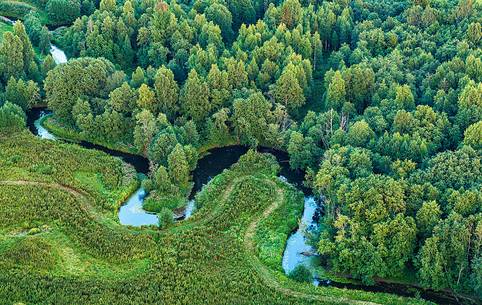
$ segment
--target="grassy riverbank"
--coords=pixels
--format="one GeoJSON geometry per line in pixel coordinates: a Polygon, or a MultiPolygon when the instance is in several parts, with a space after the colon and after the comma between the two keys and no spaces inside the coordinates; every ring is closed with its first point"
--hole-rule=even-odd
{"type": "Polygon", "coordinates": [[[48,115],[43,117],[40,122],[46,129],[57,137],[74,141],[85,141],[108,148],[108,149],[115,150],[123,152],[132,154],[141,155],[135,147],[131,144],[120,142],[112,143],[107,141],[103,141],[85,136],[68,126],[59,122],[55,119],[53,115],[48,115]]]}
{"type": "Polygon", "coordinates": [[[32,11],[36,13],[40,20],[42,24],[57,25],[49,19],[46,11],[44,7],[40,3],[36,1],[16,0],[0,0],[0,15],[11,18],[23,20],[28,13],[32,11]]]}
{"type": "Polygon", "coordinates": [[[96,151],[86,150],[73,145],[41,140],[24,133],[14,136],[0,136],[0,175],[1,179],[0,232],[0,298],[6,302],[92,304],[156,303],[217,304],[222,303],[297,304],[358,304],[357,299],[385,304],[422,304],[423,302],[389,295],[316,287],[291,281],[263,258],[262,236],[278,236],[280,246],[285,242],[282,237],[296,222],[296,212],[290,212],[290,220],[284,229],[269,225],[271,216],[276,224],[294,206],[300,213],[302,205],[291,188],[276,178],[277,163],[258,154],[245,157],[230,170],[216,177],[196,198],[201,209],[191,218],[162,231],[132,229],[119,225],[113,218],[114,198],[120,198],[135,180],[135,174],[119,160],[96,151]]]}

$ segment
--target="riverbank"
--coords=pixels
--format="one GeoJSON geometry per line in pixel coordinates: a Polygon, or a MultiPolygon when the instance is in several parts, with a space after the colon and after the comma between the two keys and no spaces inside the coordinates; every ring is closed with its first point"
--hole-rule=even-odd
{"type": "MultiPolygon", "coordinates": [[[[193,173],[195,188],[196,192],[201,190],[202,186],[221,173],[224,169],[228,168],[250,149],[243,146],[228,146],[230,147],[216,148],[209,150],[205,157],[200,159],[198,166],[193,173]]],[[[406,290],[402,295],[406,296],[427,295],[427,292],[432,294],[428,297],[435,298],[439,297],[435,292],[425,291],[408,282],[400,283],[393,285],[395,280],[388,279],[379,281],[378,285],[372,286],[368,286],[362,285],[359,281],[342,278],[327,271],[317,266],[314,275],[322,285],[334,286],[340,288],[359,289],[370,291],[394,293],[399,293],[406,290]],[[415,290],[409,292],[410,288],[415,290]]],[[[281,262],[284,256],[287,242],[290,237],[289,233],[293,231],[297,226],[296,220],[298,216],[287,217],[286,215],[277,219],[282,221],[277,223],[278,229],[278,233],[273,235],[273,239],[265,234],[265,238],[273,241],[270,248],[264,244],[264,246],[258,249],[260,257],[264,262],[279,271],[281,270],[281,262]]],[[[263,152],[269,152],[275,155],[279,163],[285,165],[281,167],[282,175],[289,176],[288,180],[299,188],[303,180],[303,174],[290,171],[287,161],[289,156],[286,153],[268,148],[259,148],[263,152]]],[[[291,212],[302,214],[298,209],[302,209],[302,204],[297,207],[292,207],[291,212]]],[[[258,238],[258,242],[263,243],[262,238],[258,238]]]]}
{"type": "Polygon", "coordinates": [[[105,147],[109,149],[131,154],[142,156],[138,151],[132,144],[128,144],[119,142],[115,143],[108,143],[110,142],[96,140],[82,135],[82,134],[67,126],[62,124],[55,119],[52,114],[48,114],[41,119],[41,123],[47,130],[55,135],[55,136],[72,141],[79,142],[83,141],[88,142],[105,147]]]}

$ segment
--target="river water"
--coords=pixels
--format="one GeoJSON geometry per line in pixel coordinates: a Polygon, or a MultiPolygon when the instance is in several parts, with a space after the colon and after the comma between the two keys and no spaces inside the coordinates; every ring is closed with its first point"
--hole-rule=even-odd
{"type": "MultiPolygon", "coordinates": [[[[304,209],[298,228],[288,237],[282,260],[282,267],[287,275],[299,265],[304,265],[310,270],[314,270],[317,261],[316,250],[310,242],[311,235],[319,229],[318,221],[322,208],[321,200],[318,200],[303,184],[304,172],[291,170],[288,163],[289,157],[287,153],[273,149],[260,147],[258,151],[273,154],[281,166],[280,178],[294,185],[304,192],[304,209]]],[[[244,146],[230,146],[210,150],[207,155],[198,161],[198,166],[193,172],[194,188],[189,200],[186,205],[183,219],[188,219],[196,210],[194,195],[214,177],[238,161],[239,157],[246,153],[249,148],[244,146]]],[[[448,293],[422,289],[401,284],[381,283],[371,286],[342,283],[314,277],[313,283],[317,286],[330,286],[348,289],[355,289],[374,292],[383,292],[412,297],[418,294],[423,298],[441,304],[473,304],[469,301],[462,303],[448,293]]],[[[119,220],[121,224],[134,226],[151,225],[158,225],[158,216],[146,211],[142,208],[146,193],[143,188],[138,188],[119,210],[119,220]]],[[[77,144],[85,148],[101,150],[113,156],[117,157],[134,166],[137,172],[147,174],[149,170],[149,161],[144,157],[112,150],[87,142],[83,141],[77,144]]],[[[36,108],[28,112],[27,125],[32,132],[42,138],[50,140],[58,139],[41,125],[41,119],[50,113],[44,108],[36,108]]],[[[57,63],[65,63],[67,59],[62,51],[53,47],[52,55],[57,63]]]]}

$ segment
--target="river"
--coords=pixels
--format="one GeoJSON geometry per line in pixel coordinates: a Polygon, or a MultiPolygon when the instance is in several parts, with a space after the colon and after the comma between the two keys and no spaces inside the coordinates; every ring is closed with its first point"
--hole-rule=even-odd
{"type": "MultiPolygon", "coordinates": [[[[258,151],[273,154],[281,166],[280,177],[300,189],[305,194],[303,214],[298,227],[288,238],[283,255],[282,264],[283,269],[287,275],[299,265],[303,265],[313,272],[317,263],[316,249],[310,242],[310,235],[319,229],[318,220],[322,211],[321,199],[314,196],[311,191],[303,186],[304,173],[300,171],[292,171],[289,166],[289,157],[287,153],[269,148],[259,147],[258,151]]],[[[211,149],[206,156],[200,159],[196,168],[193,172],[194,187],[183,213],[178,219],[186,219],[193,215],[196,209],[194,195],[214,177],[238,161],[239,157],[248,151],[248,147],[238,145],[211,149]]],[[[353,289],[375,292],[383,292],[412,297],[418,295],[425,299],[441,304],[462,304],[457,299],[447,292],[438,292],[401,284],[379,282],[375,285],[368,286],[357,283],[349,284],[319,278],[315,276],[312,284],[318,286],[331,286],[340,288],[353,289]]],[[[121,224],[135,226],[158,225],[158,216],[143,209],[143,202],[147,194],[142,187],[133,193],[130,197],[119,209],[119,220],[121,224]]],[[[149,161],[144,157],[112,150],[89,142],[82,141],[77,144],[85,148],[101,150],[112,156],[120,158],[133,166],[140,173],[147,174],[149,170],[149,161]]],[[[42,118],[50,113],[44,108],[36,108],[29,111],[27,118],[27,124],[30,130],[39,137],[50,140],[58,139],[41,125],[42,118]]],[[[68,60],[63,51],[52,45],[51,54],[57,64],[64,63],[68,60]]]]}
{"type": "MultiPolygon", "coordinates": [[[[294,185],[304,192],[304,210],[298,227],[289,237],[283,254],[282,265],[283,269],[287,274],[300,264],[304,265],[314,272],[316,264],[316,250],[310,243],[310,234],[318,229],[318,219],[322,211],[322,200],[314,196],[310,190],[302,186],[304,172],[291,170],[288,163],[289,157],[287,153],[277,150],[260,147],[259,151],[273,154],[281,166],[280,178],[294,185]]],[[[183,219],[189,218],[195,210],[194,195],[214,177],[236,162],[250,148],[243,146],[230,146],[208,150],[208,154],[199,160],[196,169],[192,172],[194,184],[193,191],[186,206],[183,219]]],[[[373,292],[384,292],[402,296],[413,297],[418,294],[423,298],[441,304],[461,304],[450,293],[426,290],[413,286],[401,284],[379,282],[375,285],[369,286],[358,283],[343,283],[320,278],[315,275],[313,284],[317,286],[331,286],[340,288],[361,290],[373,292]]],[[[149,213],[142,209],[142,203],[147,193],[140,187],[121,207],[119,211],[119,220],[121,224],[134,226],[151,225],[158,225],[157,215],[149,213]]],[[[87,142],[79,142],[80,146],[90,149],[97,149],[119,158],[134,166],[138,172],[147,174],[149,169],[149,161],[144,157],[111,150],[104,147],[87,142]]],[[[45,108],[36,108],[28,112],[27,126],[33,133],[45,139],[53,140],[58,139],[40,124],[41,118],[49,113],[45,108]]]]}

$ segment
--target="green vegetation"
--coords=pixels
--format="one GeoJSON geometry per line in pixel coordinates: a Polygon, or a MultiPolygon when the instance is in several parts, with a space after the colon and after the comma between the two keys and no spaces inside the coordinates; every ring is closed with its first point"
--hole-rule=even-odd
{"type": "Polygon", "coordinates": [[[317,288],[288,281],[279,270],[253,268],[260,262],[251,247],[258,223],[279,207],[284,212],[285,192],[293,192],[292,188],[276,179],[277,165],[274,158],[251,152],[246,155],[229,171],[218,176],[196,197],[201,208],[192,219],[159,231],[127,229],[113,220],[114,197],[119,199],[135,180],[133,172],[119,161],[100,152],[88,151],[70,144],[62,144],[36,139],[26,133],[18,133],[16,137],[2,136],[0,143],[1,197],[0,251],[1,255],[0,296],[6,302],[49,302],[101,304],[106,299],[112,304],[155,302],[160,299],[172,304],[180,300],[191,303],[216,303],[221,298],[229,303],[235,303],[241,298],[251,302],[284,304],[299,303],[351,303],[350,299],[367,299],[394,304],[406,304],[407,299],[354,291],[347,292],[332,288],[317,288]],[[35,282],[37,289],[27,289],[35,282]],[[278,283],[279,277],[285,278],[282,283],[278,283]]]}
{"type": "MultiPolygon", "coordinates": [[[[13,181],[30,181],[25,185],[8,185],[2,193],[21,198],[16,203],[9,198],[5,206],[15,214],[25,208],[17,203],[31,203],[35,180],[46,205],[27,211],[34,221],[21,242],[6,238],[2,243],[7,269],[2,282],[18,283],[0,287],[9,300],[39,302],[57,296],[67,303],[88,303],[102,292],[105,300],[137,302],[197,303],[222,291],[228,303],[299,303],[308,294],[341,295],[338,290],[318,289],[288,279],[280,270],[281,250],[301,208],[297,205],[299,194],[274,178],[274,164],[251,154],[230,173],[214,178],[210,188],[198,196],[201,209],[194,220],[160,229],[130,230],[120,227],[113,216],[120,201],[138,184],[135,174],[110,160],[111,169],[86,164],[101,155],[75,156],[72,146],[38,142],[21,133],[26,121],[24,113],[37,104],[47,104],[53,114],[43,123],[61,137],[87,141],[148,157],[150,170],[142,184],[150,192],[144,207],[161,215],[166,225],[172,210],[184,205],[193,185],[190,174],[207,148],[231,144],[273,147],[288,152],[290,168],[306,172],[306,186],[326,198],[320,236],[316,236],[321,273],[358,279],[367,284],[395,279],[480,300],[482,293],[482,183],[481,176],[482,68],[482,2],[469,0],[242,1],[238,0],[169,1],[57,0],[22,2],[0,0],[0,8],[24,19],[10,28],[3,26],[0,47],[0,132],[3,136],[0,172],[13,181]],[[107,262],[98,272],[116,275],[112,278],[60,279],[46,271],[60,267],[58,246],[70,246],[79,258],[107,262]],[[45,24],[71,25],[55,33],[55,39],[71,60],[56,67],[51,56],[35,56],[47,53],[52,37],[45,24]],[[127,280],[108,266],[112,259],[132,266],[133,280],[127,280]],[[96,229],[104,239],[94,244],[86,232],[96,229]],[[21,262],[23,273],[12,272],[15,255],[21,262]],[[55,146],[55,154],[36,149],[45,146],[55,146]],[[32,282],[39,283],[36,290],[25,289],[32,282]],[[100,211],[84,210],[88,202],[100,211]],[[62,201],[76,207],[68,211],[62,201]],[[44,233],[51,239],[39,240],[44,233]]],[[[346,292],[346,296],[391,303],[391,296],[346,292]]],[[[293,277],[306,280],[306,270],[299,269],[293,277]]],[[[16,230],[18,216],[8,223],[8,230],[16,230]]]]}
{"type": "Polygon", "coordinates": [[[2,21],[0,21],[0,42],[2,41],[4,33],[12,31],[13,28],[12,25],[6,23],[2,21]]]}
{"type": "Polygon", "coordinates": [[[21,20],[27,20],[30,16],[35,15],[41,23],[43,25],[58,26],[70,24],[83,13],[90,13],[94,4],[90,1],[84,1],[82,8],[80,1],[74,0],[0,0],[0,15],[21,20]]]}

